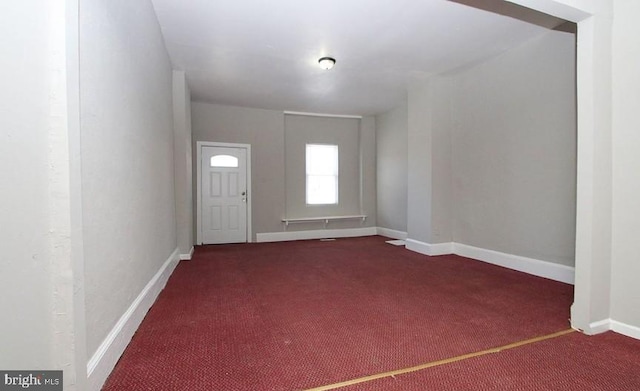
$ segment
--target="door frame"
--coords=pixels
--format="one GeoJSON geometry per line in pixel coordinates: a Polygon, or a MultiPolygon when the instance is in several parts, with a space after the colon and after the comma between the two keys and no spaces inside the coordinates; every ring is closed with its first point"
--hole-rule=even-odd
{"type": "Polygon", "coordinates": [[[197,187],[196,210],[196,242],[199,246],[203,244],[202,220],[202,196],[201,192],[202,186],[202,147],[220,147],[246,149],[246,161],[247,207],[247,220],[246,224],[247,230],[247,242],[252,243],[252,200],[251,177],[251,144],[228,143],[201,141],[196,141],[196,176],[197,187]]]}

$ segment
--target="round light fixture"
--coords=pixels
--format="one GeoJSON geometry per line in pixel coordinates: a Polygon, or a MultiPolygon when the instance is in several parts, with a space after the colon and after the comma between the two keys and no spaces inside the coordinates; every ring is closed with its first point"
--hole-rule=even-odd
{"type": "Polygon", "coordinates": [[[319,66],[323,69],[327,70],[331,69],[335,65],[336,61],[334,58],[330,57],[323,57],[318,60],[318,62],[319,66]]]}

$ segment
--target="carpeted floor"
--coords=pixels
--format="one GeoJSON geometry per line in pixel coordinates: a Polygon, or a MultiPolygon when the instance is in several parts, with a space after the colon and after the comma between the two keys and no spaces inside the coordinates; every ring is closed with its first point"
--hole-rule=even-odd
{"type": "MultiPolygon", "coordinates": [[[[478,351],[567,329],[572,293],[571,286],[455,256],[427,257],[387,243],[381,236],[330,241],[311,241],[198,247],[192,261],[181,262],[106,383],[104,390],[301,390],[478,351]]],[[[560,346],[548,354],[551,366],[557,368],[563,362],[563,353],[581,355],[588,362],[591,349],[601,353],[598,342],[609,343],[609,339],[594,339],[574,334],[556,339],[569,347],[551,341],[407,375],[353,386],[356,390],[543,389],[533,387],[537,380],[536,373],[528,367],[544,368],[545,346],[560,346]],[[513,385],[528,383],[519,389],[513,385]]],[[[637,363],[639,344],[634,339],[631,344],[635,351],[635,368],[640,370],[637,363]]],[[[555,378],[550,375],[540,378],[553,382],[555,378]]]]}
{"type": "Polygon", "coordinates": [[[529,391],[552,390],[575,391],[593,390],[606,391],[640,391],[640,341],[611,332],[595,336],[587,336],[577,333],[502,352],[445,365],[421,371],[342,388],[345,391],[413,391],[436,390],[529,391]]]}

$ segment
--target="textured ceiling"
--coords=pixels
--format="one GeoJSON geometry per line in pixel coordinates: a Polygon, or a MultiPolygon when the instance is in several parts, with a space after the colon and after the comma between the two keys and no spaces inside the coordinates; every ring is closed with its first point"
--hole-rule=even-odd
{"type": "Polygon", "coordinates": [[[195,101],[271,109],[343,114],[376,114],[397,106],[405,97],[408,86],[429,76],[473,64],[496,55],[539,35],[562,22],[555,19],[530,13],[498,0],[327,0],[321,1],[291,0],[152,0],[154,4],[174,68],[185,71],[195,101]],[[317,59],[323,56],[333,56],[338,62],[332,70],[326,71],[317,67],[317,59]]]}

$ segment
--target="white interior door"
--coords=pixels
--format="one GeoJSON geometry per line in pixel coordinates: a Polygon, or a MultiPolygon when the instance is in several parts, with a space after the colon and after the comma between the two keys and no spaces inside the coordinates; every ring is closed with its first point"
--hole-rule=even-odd
{"type": "Polygon", "coordinates": [[[202,146],[201,155],[201,206],[202,244],[243,243],[247,241],[247,150],[243,148],[202,146]]]}

